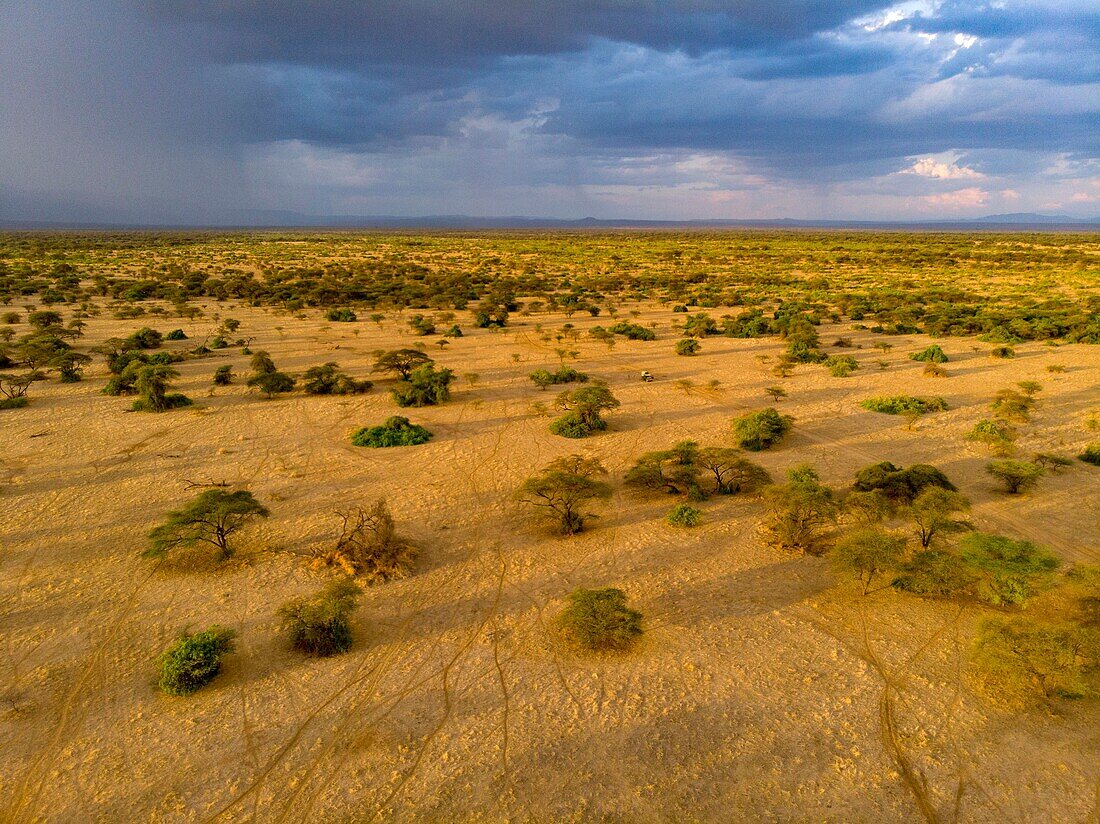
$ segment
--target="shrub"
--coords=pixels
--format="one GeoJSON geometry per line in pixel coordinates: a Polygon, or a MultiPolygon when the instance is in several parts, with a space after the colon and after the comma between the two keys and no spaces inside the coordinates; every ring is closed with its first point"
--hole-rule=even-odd
{"type": "Polygon", "coordinates": [[[583,383],[589,381],[589,376],[569,366],[563,365],[553,372],[545,369],[538,369],[531,373],[530,378],[540,389],[544,389],[548,386],[576,382],[583,383]]]}
{"type": "Polygon", "coordinates": [[[820,483],[817,473],[810,466],[800,466],[788,470],[788,483],[768,487],[763,490],[766,513],[763,528],[772,545],[780,549],[816,555],[820,555],[824,551],[828,530],[835,522],[838,512],[838,508],[833,491],[820,483]]]}
{"type": "Polygon", "coordinates": [[[417,553],[415,548],[397,535],[394,521],[384,499],[378,499],[368,511],[358,507],[352,512],[339,514],[342,520],[341,533],[334,547],[318,555],[315,565],[341,567],[348,575],[361,577],[369,583],[378,583],[404,577],[413,570],[417,553]]]}
{"type": "Polygon", "coordinates": [[[926,362],[922,373],[926,376],[939,378],[943,377],[947,377],[948,373],[946,369],[937,363],[931,362],[926,362]]]}
{"type": "Polygon", "coordinates": [[[1015,351],[1011,346],[1003,345],[992,348],[989,353],[990,357],[1001,359],[1010,359],[1015,357],[1015,351]]]}
{"type": "Polygon", "coordinates": [[[303,389],[307,394],[320,395],[338,395],[359,394],[369,391],[373,385],[370,380],[358,380],[353,378],[341,371],[338,364],[333,361],[319,366],[310,367],[303,375],[303,389]]]}
{"type": "Polygon", "coordinates": [[[1012,453],[1017,435],[1016,429],[1006,422],[990,419],[983,419],[975,424],[971,431],[966,436],[967,440],[983,443],[997,455],[1006,455],[1012,453]]]}
{"type": "Polygon", "coordinates": [[[143,327],[128,337],[125,342],[127,344],[126,348],[133,349],[154,349],[160,347],[162,344],[163,337],[161,333],[148,327],[143,327]]]}
{"type": "Polygon", "coordinates": [[[454,378],[452,370],[445,368],[437,370],[431,362],[414,368],[406,380],[400,382],[391,388],[391,394],[398,406],[405,407],[421,407],[445,402],[450,396],[450,385],[454,378]]]}
{"type": "Polygon", "coordinates": [[[436,330],[435,326],[430,320],[419,314],[412,316],[409,322],[409,326],[416,335],[421,336],[426,336],[435,334],[436,330]]]}
{"type": "Polygon", "coordinates": [[[793,417],[780,414],[773,406],[765,409],[743,415],[734,421],[733,427],[740,446],[755,452],[768,449],[781,441],[793,424],[793,417]]]}
{"type": "Polygon", "coordinates": [[[213,378],[214,385],[228,385],[232,383],[233,375],[231,365],[223,365],[216,368],[213,378]]]}
{"type": "Polygon", "coordinates": [[[883,462],[860,469],[852,488],[860,492],[881,491],[892,503],[909,504],[925,489],[932,486],[955,492],[956,488],[942,472],[933,466],[924,464],[915,464],[906,469],[896,466],[889,462],[883,462]]]}
{"type": "Polygon", "coordinates": [[[313,596],[295,599],[283,604],[278,610],[282,630],[289,636],[292,646],[308,655],[323,657],[345,652],[351,647],[353,641],[349,617],[362,590],[354,583],[346,578],[331,582],[313,596]]]}
{"type": "Polygon", "coordinates": [[[702,523],[703,515],[702,511],[687,504],[679,504],[672,509],[666,517],[666,522],[671,526],[687,528],[692,528],[702,523]]]}
{"type": "Polygon", "coordinates": [[[847,355],[834,355],[825,359],[823,363],[829,369],[830,373],[833,377],[847,377],[854,371],[859,368],[858,363],[854,357],[847,355]]]}
{"type": "Polygon", "coordinates": [[[1030,410],[1034,403],[1034,398],[1011,389],[1003,389],[998,391],[990,406],[991,410],[997,418],[1024,423],[1030,419],[1030,410]]]}
{"type": "Polygon", "coordinates": [[[973,664],[998,695],[1008,695],[1018,699],[1030,697],[1081,697],[1086,689],[1084,676],[1090,667],[1094,668],[1097,662],[1095,640],[1090,644],[1085,630],[1072,624],[1044,622],[1022,617],[995,617],[986,619],[980,626],[972,648],[971,659],[973,664]]]}
{"type": "Polygon", "coordinates": [[[166,365],[145,365],[139,367],[135,377],[134,386],[139,396],[132,405],[132,411],[163,412],[171,409],[192,405],[192,400],[183,395],[176,393],[167,393],[171,380],[180,373],[166,365]]]}
{"type": "Polygon", "coordinates": [[[1057,558],[1044,549],[1030,542],[973,531],[960,541],[960,554],[963,561],[982,574],[977,582],[976,593],[980,599],[995,606],[1020,605],[1042,588],[1049,585],[1053,573],[1059,564],[1057,558]]]}
{"type": "Polygon", "coordinates": [[[602,431],[608,428],[600,413],[619,407],[620,403],[605,385],[597,384],[561,393],[557,398],[555,404],[559,410],[563,410],[565,414],[551,422],[549,431],[560,436],[572,438],[583,438],[597,431],[602,431]]]}
{"type": "Polygon", "coordinates": [[[941,364],[949,361],[949,358],[938,344],[934,344],[919,352],[910,353],[909,358],[914,361],[929,362],[937,364],[941,364]]]}
{"type": "Polygon", "coordinates": [[[701,347],[699,341],[693,338],[685,338],[678,341],[675,346],[675,354],[683,356],[693,356],[699,352],[701,347]]]}
{"type": "Polygon", "coordinates": [[[626,652],[633,648],[642,634],[642,614],[628,607],[625,593],[616,588],[594,589],[578,588],[568,595],[568,604],[558,618],[558,624],[567,641],[587,651],[604,652],[626,652]]]}
{"type": "Polygon", "coordinates": [[[612,487],[596,478],[607,473],[598,460],[573,455],[557,459],[549,464],[539,475],[526,480],[515,493],[514,498],[518,501],[535,507],[537,512],[555,522],[563,535],[573,535],[583,530],[586,520],[595,516],[582,511],[593,502],[610,498],[612,493],[612,487]]]}
{"type": "Polygon", "coordinates": [[[868,594],[875,577],[897,567],[904,555],[905,541],[878,528],[866,527],[850,533],[839,540],[829,554],[835,568],[846,574],[854,574],[861,583],[864,595],[868,594]]]}
{"type": "Polygon", "coordinates": [[[219,561],[232,555],[229,539],[255,517],[267,518],[270,512],[258,502],[249,491],[243,490],[231,492],[221,488],[213,488],[204,491],[180,510],[169,511],[164,523],[154,528],[149,534],[150,546],[142,553],[144,557],[161,557],[175,548],[203,543],[215,546],[219,561]]]}
{"type": "Polygon", "coordinates": [[[892,586],[898,589],[920,595],[933,596],[956,596],[969,591],[979,576],[969,567],[957,553],[947,549],[931,548],[919,551],[908,561],[901,565],[898,576],[892,581],[892,586]]]}
{"type": "Polygon", "coordinates": [[[325,316],[328,321],[335,322],[341,322],[348,323],[357,321],[357,314],[349,308],[334,308],[327,311],[325,316]]]}
{"type": "Polygon", "coordinates": [[[986,468],[987,472],[1001,482],[1009,494],[1018,494],[1034,487],[1045,472],[1043,468],[1035,463],[1007,459],[989,463],[986,468]]]}
{"type": "Polygon", "coordinates": [[[869,398],[860,403],[861,407],[868,410],[885,414],[898,415],[910,412],[921,414],[946,410],[948,406],[945,400],[939,397],[919,397],[899,395],[869,398]]]}
{"type": "Polygon", "coordinates": [[[638,324],[621,321],[609,327],[608,331],[613,334],[621,335],[630,340],[650,341],[655,340],[656,336],[653,331],[638,324]]]}
{"type": "Polygon", "coordinates": [[[248,379],[247,386],[257,388],[269,398],[275,395],[293,391],[296,382],[294,377],[279,371],[257,373],[248,379]]]}
{"type": "Polygon", "coordinates": [[[197,634],[185,633],[158,658],[159,679],[158,686],[166,695],[185,696],[195,692],[214,679],[220,670],[222,656],[233,651],[235,632],[217,625],[197,634]]]}
{"type": "Polygon", "coordinates": [[[356,446],[376,448],[419,445],[428,442],[433,434],[422,426],[410,422],[407,418],[399,416],[392,416],[381,425],[361,428],[352,435],[352,443],[356,446]]]}
{"type": "Polygon", "coordinates": [[[1087,446],[1082,453],[1078,454],[1078,459],[1082,461],[1096,466],[1100,466],[1100,443],[1095,443],[1087,446]]]}
{"type": "Polygon", "coordinates": [[[189,338],[182,329],[174,329],[165,335],[164,339],[171,341],[185,340],[189,338]]]}

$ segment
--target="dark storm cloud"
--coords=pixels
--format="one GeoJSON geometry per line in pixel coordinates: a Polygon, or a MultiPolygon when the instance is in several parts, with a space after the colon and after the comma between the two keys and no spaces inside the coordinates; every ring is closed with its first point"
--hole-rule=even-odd
{"type": "Polygon", "coordinates": [[[584,0],[304,2],[239,0],[82,0],[76,3],[0,5],[0,198],[101,203],[117,209],[209,216],[255,206],[320,210],[499,211],[509,195],[531,213],[589,209],[590,190],[614,190],[619,213],[636,212],[621,187],[635,186],[638,210],[660,203],[654,192],[762,191],[782,202],[783,192],[838,187],[880,193],[919,157],[937,154],[903,179],[907,189],[938,197],[950,186],[966,188],[972,202],[987,202],[986,190],[1004,190],[1039,207],[1071,197],[1081,210],[1093,210],[1100,111],[1100,11],[1092,0],[959,0],[889,3],[878,0],[737,0],[584,0]]]}
{"type": "Polygon", "coordinates": [[[134,9],[173,22],[207,26],[229,35],[231,48],[224,56],[228,58],[352,67],[385,63],[444,65],[475,63],[502,56],[541,55],[584,49],[593,38],[633,43],[661,50],[677,49],[692,54],[719,48],[763,46],[804,38],[884,5],[881,0],[725,0],[514,0],[505,3],[480,0],[342,0],[304,3],[287,0],[259,3],[248,0],[164,0],[154,4],[134,2],[134,9]]]}

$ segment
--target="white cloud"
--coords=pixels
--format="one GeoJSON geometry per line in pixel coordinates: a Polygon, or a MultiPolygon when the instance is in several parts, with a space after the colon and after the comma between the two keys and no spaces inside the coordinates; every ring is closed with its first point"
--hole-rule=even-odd
{"type": "Polygon", "coordinates": [[[917,158],[909,167],[899,170],[898,174],[910,174],[940,180],[981,179],[984,175],[968,167],[959,165],[956,157],[940,155],[938,156],[928,156],[917,158]]]}

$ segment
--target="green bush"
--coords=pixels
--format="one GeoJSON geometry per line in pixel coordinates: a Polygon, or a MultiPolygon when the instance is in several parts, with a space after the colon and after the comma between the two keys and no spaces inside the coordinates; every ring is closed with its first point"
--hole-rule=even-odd
{"type": "Polygon", "coordinates": [[[678,527],[691,528],[697,526],[702,523],[703,517],[702,511],[687,504],[679,504],[672,509],[666,517],[666,521],[669,525],[678,527]]]}
{"type": "Polygon", "coordinates": [[[164,693],[175,696],[185,696],[195,692],[215,678],[220,670],[222,656],[233,651],[235,632],[217,625],[197,634],[185,633],[158,658],[159,679],[158,686],[164,693]]]}
{"type": "Polygon", "coordinates": [[[701,348],[699,341],[693,338],[685,338],[678,341],[675,346],[675,354],[682,356],[693,356],[699,352],[701,348]]]}
{"type": "Polygon", "coordinates": [[[327,311],[325,316],[328,321],[335,322],[343,322],[348,323],[357,321],[357,316],[355,312],[347,308],[334,308],[327,311]]]}
{"type": "Polygon", "coordinates": [[[549,431],[560,436],[571,438],[582,438],[607,428],[607,422],[602,418],[601,412],[619,407],[620,403],[605,385],[597,384],[560,393],[554,404],[566,413],[551,422],[549,431]]]}
{"type": "Polygon", "coordinates": [[[230,365],[223,365],[216,368],[213,378],[214,385],[228,385],[232,383],[233,373],[230,365]]]}
{"type": "Polygon", "coordinates": [[[189,339],[182,329],[174,329],[165,335],[165,340],[174,341],[189,339]]]}
{"type": "Polygon", "coordinates": [[[1005,345],[998,346],[989,351],[990,357],[1001,359],[1010,359],[1015,357],[1015,351],[1012,347],[1005,345]]]}
{"type": "Polygon", "coordinates": [[[454,378],[452,370],[445,368],[437,370],[431,362],[417,367],[411,371],[407,380],[401,381],[391,388],[391,394],[399,407],[420,407],[444,403],[450,396],[450,385],[454,378]]]}
{"type": "Polygon", "coordinates": [[[984,419],[976,423],[966,436],[967,440],[983,443],[996,453],[1001,455],[1010,454],[1013,450],[1013,444],[1017,437],[1017,432],[1015,428],[1005,421],[990,419],[984,419]]]}
{"type": "Polygon", "coordinates": [[[734,421],[733,427],[740,446],[755,452],[768,449],[780,442],[793,425],[793,417],[780,414],[773,406],[765,409],[743,415],[734,421]]]}
{"type": "Polygon", "coordinates": [[[930,465],[922,464],[915,464],[907,468],[898,467],[890,462],[881,462],[858,471],[853,486],[855,490],[862,492],[879,491],[895,504],[911,504],[923,490],[929,487],[936,487],[955,492],[956,488],[940,470],[930,465]]]}
{"type": "Polygon", "coordinates": [[[847,355],[834,355],[826,358],[823,363],[833,377],[846,377],[859,368],[858,363],[854,357],[847,355]]]}
{"type": "Polygon", "coordinates": [[[1093,465],[1100,466],[1100,443],[1095,443],[1087,446],[1082,453],[1078,455],[1078,459],[1082,461],[1093,465]]]}
{"type": "Polygon", "coordinates": [[[292,646],[308,655],[323,657],[345,652],[351,647],[353,640],[349,617],[361,592],[359,586],[345,577],[331,582],[314,596],[295,599],[283,604],[278,611],[283,631],[289,636],[292,646]]]}
{"type": "Polygon", "coordinates": [[[978,579],[977,573],[955,552],[947,549],[929,548],[917,552],[911,559],[900,566],[899,574],[891,583],[895,588],[920,595],[937,596],[956,596],[968,592],[978,579]]]}
{"type": "Polygon", "coordinates": [[[1038,697],[1080,698],[1086,694],[1086,674],[1098,664],[1096,637],[1075,624],[1043,622],[1019,616],[1009,618],[995,617],[987,619],[981,624],[972,648],[971,661],[998,697],[1008,696],[1017,700],[1038,697]]]}
{"type": "Polygon", "coordinates": [[[410,422],[407,418],[399,416],[392,416],[381,425],[361,428],[352,435],[352,443],[356,446],[377,448],[418,445],[428,442],[433,434],[422,426],[410,422]]]}
{"type": "Polygon", "coordinates": [[[589,376],[569,366],[563,365],[553,372],[545,369],[534,370],[529,377],[541,390],[549,386],[576,382],[583,383],[589,381],[589,376]]]}
{"type": "Polygon", "coordinates": [[[860,404],[862,408],[883,414],[900,415],[911,413],[923,414],[945,410],[949,407],[942,397],[918,397],[902,395],[896,396],[883,396],[866,399],[860,404]]]}
{"type": "Polygon", "coordinates": [[[558,618],[558,624],[563,634],[569,642],[587,651],[606,652],[625,652],[634,647],[643,632],[641,614],[627,606],[626,594],[617,588],[593,589],[578,588],[568,595],[568,604],[558,618]]]}
{"type": "Polygon", "coordinates": [[[0,398],[0,410],[7,410],[28,407],[29,399],[25,396],[18,396],[16,397],[4,397],[0,398]]]}
{"type": "Polygon", "coordinates": [[[949,361],[949,358],[938,344],[934,344],[919,352],[910,353],[909,357],[911,360],[941,364],[949,361]]]}
{"type": "Polygon", "coordinates": [[[982,575],[976,586],[976,593],[981,600],[996,606],[1021,605],[1036,592],[1050,584],[1053,573],[1059,565],[1059,560],[1045,549],[1030,542],[978,532],[973,532],[964,536],[959,545],[961,559],[982,575]]]}
{"type": "Polygon", "coordinates": [[[181,394],[167,392],[170,382],[180,373],[168,366],[156,364],[141,365],[137,370],[134,381],[134,388],[140,396],[132,404],[132,410],[159,413],[173,409],[192,405],[192,400],[181,394]]]}
{"type": "Polygon", "coordinates": [[[652,341],[657,337],[653,331],[635,323],[621,321],[609,327],[608,331],[613,334],[621,335],[631,340],[652,341]]]}
{"type": "Polygon", "coordinates": [[[291,392],[295,387],[296,381],[294,377],[279,371],[263,372],[254,375],[248,379],[247,385],[258,389],[270,398],[277,394],[291,392]]]}

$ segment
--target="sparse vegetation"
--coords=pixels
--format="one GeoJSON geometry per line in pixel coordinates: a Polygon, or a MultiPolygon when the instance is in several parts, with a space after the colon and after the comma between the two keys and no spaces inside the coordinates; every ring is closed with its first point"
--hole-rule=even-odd
{"type": "Polygon", "coordinates": [[[171,696],[187,696],[197,691],[214,679],[220,671],[222,657],[233,651],[235,631],[218,626],[194,634],[185,633],[161,655],[158,661],[159,678],[158,685],[161,691],[171,696]]]}
{"type": "Polygon", "coordinates": [[[428,442],[433,434],[422,426],[410,422],[408,418],[400,416],[392,416],[378,426],[360,428],[351,436],[352,443],[356,446],[378,448],[419,445],[428,442]]]}
{"type": "Polygon", "coordinates": [[[768,449],[779,443],[790,430],[793,424],[793,416],[781,415],[773,406],[759,411],[745,414],[734,421],[734,433],[740,446],[753,451],[760,451],[768,449]]]}
{"type": "Polygon", "coordinates": [[[555,523],[561,535],[572,535],[582,531],[587,521],[596,516],[583,511],[594,503],[611,497],[612,487],[597,478],[608,474],[598,460],[577,455],[573,455],[552,461],[540,474],[525,481],[515,493],[515,500],[536,508],[537,513],[555,523]]]}
{"type": "Polygon", "coordinates": [[[860,404],[864,409],[885,414],[896,415],[902,415],[911,412],[921,415],[933,412],[942,411],[948,408],[946,401],[942,398],[936,397],[919,397],[898,395],[886,397],[876,397],[865,400],[860,404]]]}
{"type": "Polygon", "coordinates": [[[352,646],[353,638],[349,617],[361,592],[358,586],[348,578],[333,580],[314,596],[294,599],[282,605],[278,610],[282,631],[288,636],[293,647],[310,656],[326,657],[345,652],[352,646]]]}
{"type": "Polygon", "coordinates": [[[568,595],[568,605],[558,617],[559,627],[568,642],[586,651],[595,652],[623,653],[629,651],[635,646],[643,632],[641,613],[629,607],[624,592],[616,588],[594,589],[578,588],[568,595]]]}
{"type": "Polygon", "coordinates": [[[202,543],[214,546],[218,561],[227,558],[233,553],[229,539],[255,518],[267,518],[270,512],[246,490],[229,491],[222,488],[212,488],[204,491],[182,508],[168,513],[164,522],[149,533],[150,545],[143,553],[144,557],[158,558],[175,549],[202,543]]]}

